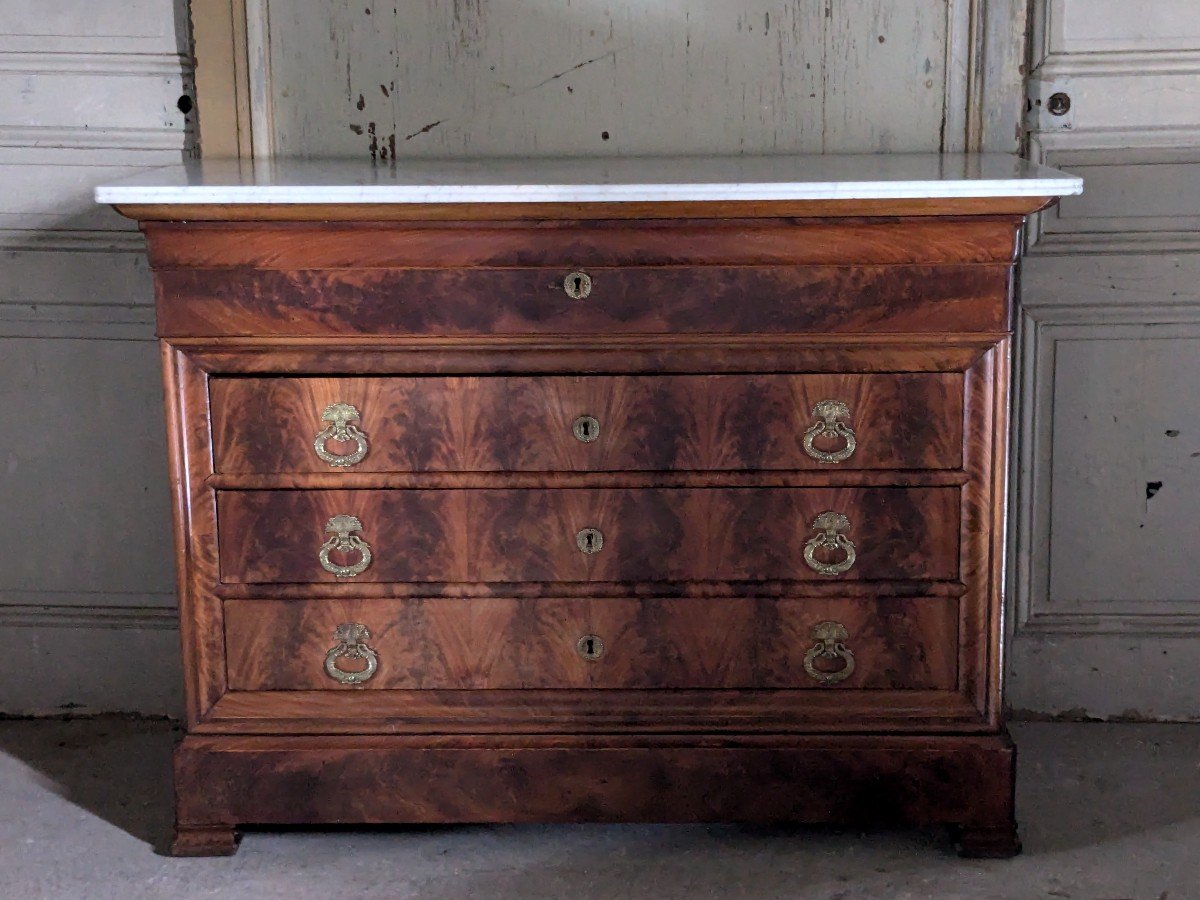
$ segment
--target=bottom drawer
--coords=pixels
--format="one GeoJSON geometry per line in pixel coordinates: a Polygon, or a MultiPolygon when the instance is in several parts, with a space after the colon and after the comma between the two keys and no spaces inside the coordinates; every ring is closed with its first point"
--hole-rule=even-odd
{"type": "Polygon", "coordinates": [[[542,689],[785,689],[828,688],[954,690],[957,677],[958,600],[951,598],[799,599],[431,599],[357,600],[229,600],[224,604],[229,689],[246,691],[363,688],[422,690],[542,689]]]}

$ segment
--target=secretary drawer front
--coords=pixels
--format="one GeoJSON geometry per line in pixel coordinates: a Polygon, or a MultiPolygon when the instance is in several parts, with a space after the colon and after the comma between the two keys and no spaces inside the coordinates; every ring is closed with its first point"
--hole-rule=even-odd
{"type": "Polygon", "coordinates": [[[602,582],[914,579],[952,579],[958,575],[959,489],[955,487],[920,488],[403,490],[218,492],[218,527],[221,577],[226,583],[388,582],[602,582]]]}
{"type": "Polygon", "coordinates": [[[957,468],[962,463],[962,373],[925,374],[299,378],[217,377],[210,382],[216,471],[223,473],[605,471],[957,468]]]}
{"type": "Polygon", "coordinates": [[[950,598],[665,600],[661,599],[436,599],[390,600],[229,600],[224,607],[229,686],[234,690],[310,690],[350,688],[435,689],[675,688],[682,689],[954,689],[957,673],[958,603],[950,598]]]}
{"type": "Polygon", "coordinates": [[[997,332],[1006,330],[1010,272],[1007,263],[962,265],[764,266],[707,266],[418,269],[414,268],[313,269],[196,268],[157,270],[158,332],[165,337],[187,336],[508,335],[565,335],[725,333],[892,333],[997,332]]]}

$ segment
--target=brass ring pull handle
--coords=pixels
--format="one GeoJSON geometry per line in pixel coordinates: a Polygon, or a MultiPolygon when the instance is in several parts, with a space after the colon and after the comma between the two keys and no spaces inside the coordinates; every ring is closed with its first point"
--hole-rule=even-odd
{"type": "Polygon", "coordinates": [[[846,404],[836,400],[822,400],[813,407],[813,415],[819,420],[804,432],[802,443],[805,451],[810,457],[822,463],[840,463],[852,456],[857,446],[856,436],[851,427],[840,420],[850,418],[850,410],[846,404]],[[841,449],[829,452],[814,447],[814,440],[819,437],[840,438],[843,442],[841,449]]]}
{"type": "Polygon", "coordinates": [[[370,679],[378,669],[378,656],[365,642],[371,637],[365,625],[357,623],[344,623],[337,626],[334,637],[337,644],[326,653],[324,666],[327,674],[332,678],[342,684],[360,684],[370,679]],[[365,660],[366,666],[362,671],[347,671],[338,666],[338,659],[365,660]]]}
{"type": "Polygon", "coordinates": [[[339,402],[327,407],[320,418],[329,425],[317,434],[314,443],[314,448],[319,458],[334,467],[347,467],[361,462],[368,452],[368,443],[366,435],[358,428],[349,423],[360,420],[360,414],[354,406],[339,402]],[[333,454],[327,449],[326,444],[332,440],[342,442],[355,442],[357,449],[346,455],[333,454]]]}
{"type": "Polygon", "coordinates": [[[856,560],[856,549],[854,543],[841,532],[850,528],[850,522],[845,515],[832,511],[826,511],[817,516],[812,527],[822,532],[809,540],[805,545],[803,555],[808,566],[822,575],[839,575],[851,569],[856,560]],[[840,550],[845,554],[841,561],[834,563],[821,562],[815,558],[815,551],[822,548],[840,550]]]}
{"type": "Polygon", "coordinates": [[[845,645],[849,632],[838,622],[826,621],[815,626],[811,635],[816,642],[807,652],[804,659],[804,667],[807,674],[818,682],[827,685],[836,684],[850,677],[855,667],[854,655],[845,645]],[[835,660],[840,658],[843,662],[842,668],[832,671],[826,671],[816,668],[815,664],[818,659],[835,660]]]}
{"type": "Polygon", "coordinates": [[[562,287],[569,298],[577,300],[586,299],[592,291],[593,283],[589,275],[581,271],[574,271],[565,276],[562,287]]]}
{"type": "Polygon", "coordinates": [[[318,554],[320,563],[325,570],[339,577],[350,577],[359,575],[369,567],[372,557],[370,546],[354,533],[362,530],[362,524],[355,516],[339,515],[330,519],[325,528],[325,532],[333,534],[321,547],[318,554]],[[350,565],[339,565],[331,561],[329,555],[335,550],[347,553],[357,551],[360,556],[358,561],[350,565]]]}

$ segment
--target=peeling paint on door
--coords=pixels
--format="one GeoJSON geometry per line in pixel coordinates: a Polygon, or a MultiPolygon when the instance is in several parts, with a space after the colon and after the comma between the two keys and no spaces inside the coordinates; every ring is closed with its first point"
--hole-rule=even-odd
{"type": "Polygon", "coordinates": [[[917,151],[939,149],[944,114],[947,0],[790,0],[736,0],[703,2],[615,0],[413,0],[366,4],[359,0],[324,0],[317,4],[271,6],[271,80],[276,152],[292,155],[446,156],[917,151]]]}

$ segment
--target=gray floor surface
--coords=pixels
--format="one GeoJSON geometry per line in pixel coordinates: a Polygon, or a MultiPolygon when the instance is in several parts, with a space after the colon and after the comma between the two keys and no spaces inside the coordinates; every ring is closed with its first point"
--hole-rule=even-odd
{"type": "Polygon", "coordinates": [[[828,898],[1018,898],[1200,900],[1200,725],[1017,724],[1012,729],[1020,749],[1019,810],[1026,852],[1012,861],[963,861],[954,856],[939,830],[870,831],[722,826],[588,826],[410,827],[381,831],[249,833],[235,858],[178,860],[163,855],[171,823],[169,753],[177,732],[170,723],[113,717],[73,721],[0,721],[0,898],[273,898],[337,900],[368,898],[654,898],[828,898]]]}

